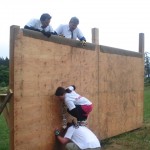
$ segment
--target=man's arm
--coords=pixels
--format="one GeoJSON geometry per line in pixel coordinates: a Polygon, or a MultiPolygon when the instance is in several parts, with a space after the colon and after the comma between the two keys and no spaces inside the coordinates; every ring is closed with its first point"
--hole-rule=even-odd
{"type": "Polygon", "coordinates": [[[58,34],[54,32],[47,32],[44,30],[35,29],[34,27],[30,27],[26,25],[25,24],[24,29],[27,29],[40,32],[44,34],[43,35],[47,36],[48,37],[52,36],[51,35],[51,34],[56,35],[58,34]]]}
{"type": "Polygon", "coordinates": [[[66,144],[71,141],[70,140],[70,139],[62,137],[59,135],[58,134],[57,138],[61,144],[66,144]]]}
{"type": "Polygon", "coordinates": [[[78,40],[83,41],[83,39],[86,43],[86,41],[85,37],[83,37],[78,40]]]}
{"type": "Polygon", "coordinates": [[[35,31],[42,32],[40,30],[33,27],[30,27],[26,25],[25,24],[24,29],[27,29],[35,31]]]}
{"type": "Polygon", "coordinates": [[[82,46],[85,46],[86,44],[86,39],[83,35],[80,29],[78,29],[78,35],[77,36],[80,41],[82,46]]]}
{"type": "MultiPolygon", "coordinates": [[[[61,144],[66,144],[71,141],[70,140],[70,139],[62,136],[61,134],[63,133],[59,130],[57,128],[54,132],[58,140],[61,144]]],[[[65,132],[66,134],[66,130],[62,130],[65,132]]]]}

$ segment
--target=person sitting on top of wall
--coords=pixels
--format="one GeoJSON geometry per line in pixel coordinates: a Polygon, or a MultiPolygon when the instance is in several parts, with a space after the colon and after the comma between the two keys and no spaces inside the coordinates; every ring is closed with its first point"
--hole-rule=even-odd
{"type": "Polygon", "coordinates": [[[41,15],[40,19],[31,19],[24,27],[24,29],[34,30],[35,31],[42,32],[45,36],[50,37],[52,33],[53,34],[56,35],[56,31],[55,33],[53,29],[51,26],[50,24],[49,26],[52,17],[47,13],[45,13],[41,15]]]}
{"type": "Polygon", "coordinates": [[[79,19],[76,17],[72,17],[69,22],[69,24],[59,25],[59,27],[54,31],[59,35],[64,36],[66,38],[75,39],[76,41],[77,37],[81,42],[82,45],[84,46],[86,43],[86,39],[83,35],[80,29],[77,27],[79,23],[79,19]]]}

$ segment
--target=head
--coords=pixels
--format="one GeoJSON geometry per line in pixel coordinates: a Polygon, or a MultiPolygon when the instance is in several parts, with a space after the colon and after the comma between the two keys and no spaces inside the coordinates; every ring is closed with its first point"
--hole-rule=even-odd
{"type": "Polygon", "coordinates": [[[52,17],[47,13],[45,13],[41,15],[40,20],[43,27],[44,28],[46,28],[49,24],[51,20],[52,17]]]}
{"type": "Polygon", "coordinates": [[[70,93],[77,88],[73,85],[70,86],[66,88],[66,89],[62,87],[58,87],[56,90],[55,95],[56,96],[60,99],[58,100],[64,100],[65,99],[65,95],[66,93],[70,93]]]}
{"type": "Polygon", "coordinates": [[[76,88],[75,85],[70,85],[70,86],[66,88],[66,90],[69,89],[71,91],[75,91],[76,88]]]}
{"type": "Polygon", "coordinates": [[[56,89],[55,96],[57,96],[59,100],[64,100],[65,98],[65,94],[66,92],[64,88],[63,87],[59,87],[56,89]]]}
{"type": "Polygon", "coordinates": [[[79,23],[79,19],[76,17],[72,17],[69,22],[69,27],[71,32],[72,31],[76,29],[79,23]]]}

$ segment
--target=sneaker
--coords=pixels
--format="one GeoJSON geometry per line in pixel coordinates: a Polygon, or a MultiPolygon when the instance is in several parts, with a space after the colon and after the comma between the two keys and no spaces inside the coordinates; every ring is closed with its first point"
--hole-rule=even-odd
{"type": "Polygon", "coordinates": [[[87,126],[87,120],[83,120],[85,121],[77,121],[77,124],[80,126],[87,126]]]}

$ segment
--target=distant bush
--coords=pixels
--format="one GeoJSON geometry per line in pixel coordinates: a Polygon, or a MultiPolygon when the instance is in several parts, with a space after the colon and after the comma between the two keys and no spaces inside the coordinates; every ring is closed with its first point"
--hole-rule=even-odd
{"type": "Polygon", "coordinates": [[[8,89],[8,87],[0,87],[0,94],[6,94],[8,89]]]}
{"type": "Polygon", "coordinates": [[[9,82],[9,59],[6,57],[5,59],[0,57],[0,87],[3,87],[8,86],[9,82]]]}

